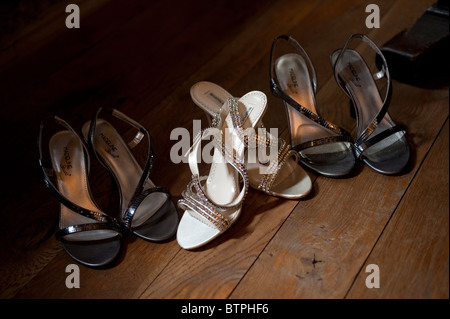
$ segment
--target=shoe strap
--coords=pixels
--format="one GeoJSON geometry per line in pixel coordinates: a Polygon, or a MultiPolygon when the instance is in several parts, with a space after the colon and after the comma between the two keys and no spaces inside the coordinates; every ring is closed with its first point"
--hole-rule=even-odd
{"type": "MultiPolygon", "coordinates": [[[[122,216],[122,221],[126,227],[131,228],[131,223],[137,208],[143,199],[142,195],[144,190],[144,186],[149,177],[150,172],[153,165],[154,155],[154,149],[152,139],[147,129],[137,122],[116,109],[112,108],[99,108],[92,118],[89,129],[88,138],[88,146],[90,149],[96,156],[99,161],[103,163],[103,161],[96,151],[94,144],[94,138],[96,133],[97,121],[99,114],[103,112],[107,113],[120,120],[137,129],[138,131],[134,138],[127,144],[130,150],[137,146],[142,141],[145,136],[148,140],[147,158],[143,170],[143,172],[137,185],[133,195],[124,214],[122,216]]],[[[162,188],[157,188],[151,191],[156,191],[163,190],[162,188]]]]}
{"type": "Polygon", "coordinates": [[[386,77],[387,81],[387,86],[385,95],[382,106],[381,108],[372,121],[356,140],[354,144],[359,153],[359,151],[367,141],[369,137],[375,130],[377,126],[383,119],[388,109],[390,103],[392,92],[392,84],[387,62],[383,54],[376,44],[366,36],[362,34],[352,34],[347,40],[344,46],[340,51],[338,56],[334,63],[333,70],[334,68],[334,74],[336,81],[345,92],[345,85],[339,77],[337,73],[337,66],[351,42],[356,39],[360,40],[372,48],[381,59],[382,63],[380,71],[373,74],[373,78],[376,80],[386,77]]]}
{"type": "MultiPolygon", "coordinates": [[[[167,200],[171,200],[171,195],[170,191],[166,188],[158,186],[146,189],[143,191],[133,199],[129,202],[131,203],[129,207],[125,213],[122,217],[123,222],[125,227],[126,227],[131,230],[131,223],[133,218],[136,211],[139,207],[146,197],[153,193],[157,192],[158,193],[163,193],[167,195],[167,200]]],[[[156,210],[155,215],[157,212],[156,210]]]]}
{"type": "MultiPolygon", "coordinates": [[[[58,201],[60,203],[69,209],[83,216],[99,222],[99,224],[106,224],[109,228],[114,230],[118,228],[116,219],[102,212],[87,209],[76,204],[63,195],[51,180],[50,176],[55,174],[53,168],[47,167],[44,163],[44,154],[42,144],[44,127],[46,127],[48,122],[52,121],[58,125],[62,126],[72,133],[77,137],[84,150],[84,158],[87,169],[89,172],[89,165],[90,165],[88,149],[84,143],[78,135],[68,123],[62,119],[56,116],[52,117],[48,117],[41,121],[38,137],[38,145],[39,163],[45,184],[58,201]]],[[[86,227],[78,226],[68,226],[71,227],[75,227],[78,231],[82,231],[86,227]]]]}
{"type": "Polygon", "coordinates": [[[226,145],[223,137],[221,128],[226,117],[230,112],[230,107],[238,101],[234,98],[228,98],[220,112],[214,120],[215,126],[210,127],[200,131],[194,139],[193,146],[190,148],[188,160],[191,171],[194,177],[199,177],[198,159],[199,149],[202,140],[211,136],[213,137],[213,144],[216,149],[218,149],[223,156],[226,162],[230,164],[241,176],[243,181],[243,187],[238,197],[231,203],[227,205],[219,205],[208,199],[201,186],[198,190],[201,195],[201,197],[206,198],[210,201],[217,207],[224,209],[235,209],[241,206],[246,196],[249,184],[244,161],[235,155],[233,149],[226,145]]]}
{"type": "Polygon", "coordinates": [[[272,190],[273,185],[281,169],[287,161],[290,156],[294,157],[296,162],[300,161],[298,153],[291,148],[291,146],[282,139],[279,139],[281,146],[278,151],[277,157],[277,161],[272,161],[268,168],[268,171],[273,173],[266,174],[262,174],[263,178],[257,188],[269,195],[275,196],[276,195],[272,190]]]}
{"type": "Polygon", "coordinates": [[[301,105],[282,90],[279,85],[274,70],[274,53],[277,42],[281,39],[288,41],[301,55],[307,62],[308,70],[310,74],[311,81],[314,93],[316,93],[317,82],[315,70],[311,61],[306,52],[296,40],[289,36],[285,35],[280,35],[273,40],[270,55],[270,87],[272,92],[275,96],[280,97],[288,104],[298,111],[300,113],[316,123],[340,135],[344,135],[351,136],[347,131],[332,123],[327,121],[307,108],[301,105]]]}
{"type": "Polygon", "coordinates": [[[269,138],[266,136],[258,135],[256,132],[257,123],[262,123],[260,118],[255,121],[255,123],[252,123],[252,127],[244,129],[244,126],[240,115],[238,99],[229,99],[229,111],[236,134],[246,148],[255,148],[259,146],[264,147],[270,147],[275,145],[279,142],[274,139],[269,138]],[[249,134],[248,129],[251,129],[249,134]]]}

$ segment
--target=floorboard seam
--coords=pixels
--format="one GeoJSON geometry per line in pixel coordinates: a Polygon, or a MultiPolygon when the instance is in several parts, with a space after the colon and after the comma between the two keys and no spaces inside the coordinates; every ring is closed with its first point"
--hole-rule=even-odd
{"type": "Polygon", "coordinates": [[[408,191],[419,172],[424,163],[428,157],[429,154],[436,142],[443,130],[445,126],[448,121],[449,117],[447,117],[443,124],[436,135],[434,139],[423,158],[423,159],[410,181],[403,194],[399,200],[393,211],[376,240],[357,273],[356,274],[351,282],[349,287],[343,298],[343,299],[347,299],[347,297],[364,267],[378,243],[385,231],[395,213],[402,202],[404,197],[408,191]]]}

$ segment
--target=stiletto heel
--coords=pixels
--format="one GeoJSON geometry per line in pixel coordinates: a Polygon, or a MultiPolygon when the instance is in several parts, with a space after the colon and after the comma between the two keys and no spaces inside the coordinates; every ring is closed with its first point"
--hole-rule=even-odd
{"type": "MultiPolygon", "coordinates": [[[[246,148],[245,163],[247,170],[250,186],[269,195],[292,199],[297,199],[306,196],[312,188],[312,182],[307,173],[297,164],[298,160],[297,152],[293,151],[285,141],[272,135],[264,129],[262,119],[267,107],[267,96],[261,91],[252,91],[240,98],[238,105],[239,110],[231,114],[234,118],[234,126],[246,133],[240,137],[246,148]],[[272,156],[264,156],[270,154],[272,156]]],[[[233,96],[224,89],[218,85],[207,81],[201,81],[192,86],[190,91],[193,102],[204,111],[208,118],[215,117],[219,114],[224,103],[233,96]]]]}
{"type": "Polygon", "coordinates": [[[286,110],[291,137],[292,148],[300,154],[300,162],[307,167],[322,175],[329,177],[339,177],[350,173],[355,164],[355,158],[352,149],[352,138],[345,130],[319,116],[316,109],[315,93],[317,84],[315,70],[306,52],[293,38],[285,35],[279,35],[273,42],[270,55],[270,86],[273,94],[283,99],[286,110]],[[279,57],[274,61],[275,46],[279,40],[285,40],[290,46],[290,52],[292,47],[296,49],[296,53],[287,53],[279,57]]]}
{"type": "Polygon", "coordinates": [[[45,184],[60,203],[60,210],[59,229],[55,235],[69,255],[78,262],[87,266],[98,267],[107,265],[118,256],[121,246],[121,234],[120,227],[116,219],[102,212],[98,207],[92,197],[87,177],[90,164],[88,151],[84,143],[68,123],[56,116],[44,119],[41,123],[38,138],[39,163],[41,168],[45,184]],[[44,129],[53,132],[49,139],[48,147],[43,148],[44,129]],[[50,158],[50,163],[45,163],[44,154],[50,158]],[[51,181],[51,177],[55,177],[57,186],[51,181]],[[53,122],[53,128],[49,129],[49,122],[53,122]]]}
{"type": "Polygon", "coordinates": [[[340,87],[350,98],[356,114],[357,123],[356,128],[356,138],[354,143],[355,155],[376,172],[389,175],[400,173],[406,167],[410,157],[410,150],[408,142],[405,136],[406,132],[402,127],[396,125],[388,114],[388,110],[392,92],[392,83],[386,60],[379,49],[367,36],[360,34],[354,34],[349,37],[343,48],[333,52],[330,58],[336,80],[340,87]],[[354,38],[360,40],[374,50],[382,62],[381,68],[377,73],[372,74],[369,67],[363,57],[355,50],[348,47],[354,38]],[[385,96],[383,101],[375,81],[386,77],[387,84],[385,96]]]}
{"type": "Polygon", "coordinates": [[[99,160],[113,175],[119,188],[121,208],[121,220],[123,225],[134,234],[146,240],[153,241],[163,241],[175,235],[178,223],[178,214],[172,201],[170,192],[165,188],[157,186],[152,182],[149,176],[153,163],[154,154],[152,140],[147,130],[141,125],[118,110],[101,108],[95,114],[92,120],[84,125],[82,129],[83,134],[87,141],[89,147],[99,160]],[[127,145],[113,125],[98,116],[102,111],[138,130],[134,138],[127,145]],[[143,141],[144,137],[148,140],[146,163],[143,168],[137,161],[131,150],[143,141]]]}

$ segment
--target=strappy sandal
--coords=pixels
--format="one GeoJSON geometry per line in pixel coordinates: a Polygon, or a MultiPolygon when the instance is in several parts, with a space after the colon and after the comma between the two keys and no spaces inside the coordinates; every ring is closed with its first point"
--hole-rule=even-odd
{"type": "Polygon", "coordinates": [[[340,87],[351,99],[357,117],[356,136],[354,147],[356,156],[368,166],[377,172],[389,175],[400,173],[408,164],[410,156],[410,150],[408,142],[405,136],[405,129],[395,124],[387,112],[389,107],[392,90],[392,84],[386,60],[379,48],[366,36],[361,34],[354,34],[349,37],[343,48],[335,51],[330,58],[336,80],[340,87]],[[355,50],[348,47],[353,39],[358,39],[372,48],[381,60],[381,69],[376,73],[372,75],[369,67],[363,57],[355,50]],[[387,84],[384,100],[382,100],[376,81],[385,77],[387,84]]]}
{"type": "Polygon", "coordinates": [[[69,124],[57,116],[43,119],[40,125],[38,140],[39,163],[45,184],[60,203],[59,229],[55,234],[65,250],[74,260],[86,266],[97,267],[105,266],[111,262],[118,256],[121,246],[121,233],[120,226],[116,219],[102,212],[96,204],[91,194],[87,176],[89,171],[90,164],[88,151],[86,146],[69,124]],[[53,132],[47,143],[48,148],[43,146],[43,138],[53,132]],[[56,181],[56,186],[52,181],[53,177],[56,181]]]}
{"type": "Polygon", "coordinates": [[[279,35],[273,42],[270,54],[270,84],[271,90],[274,95],[283,99],[286,110],[291,136],[292,148],[300,154],[300,162],[305,166],[324,176],[331,177],[339,177],[350,173],[356,163],[352,148],[352,138],[345,130],[319,116],[316,109],[315,95],[316,91],[316,76],[314,68],[306,52],[293,38],[285,35],[279,35]],[[274,61],[275,47],[279,40],[285,40],[289,45],[289,53],[283,54],[274,61]],[[291,53],[292,47],[296,49],[296,53],[291,53]]]}
{"type": "MultiPolygon", "coordinates": [[[[239,99],[238,110],[231,110],[234,127],[245,134],[237,136],[246,147],[245,163],[249,179],[250,187],[264,192],[269,195],[292,199],[302,198],[308,194],[312,187],[311,179],[305,171],[297,164],[298,156],[283,139],[278,139],[265,130],[259,131],[263,126],[262,119],[267,107],[267,98],[263,92],[253,91],[248,93],[239,99]],[[260,154],[261,149],[263,154],[277,154],[271,158],[263,158],[260,154]]],[[[190,91],[192,99],[205,113],[210,123],[218,115],[226,100],[234,97],[219,85],[206,81],[202,81],[193,85],[190,91]]]]}
{"type": "Polygon", "coordinates": [[[178,226],[177,235],[177,240],[180,246],[185,249],[193,249],[203,246],[219,236],[231,227],[241,214],[242,205],[246,197],[249,185],[247,173],[244,163],[244,156],[245,146],[236,136],[233,142],[225,136],[237,134],[231,123],[230,109],[239,102],[231,97],[225,103],[213,122],[212,126],[201,131],[195,138],[189,153],[189,164],[192,174],[192,180],[188,185],[186,190],[182,192],[183,199],[178,200],[179,207],[185,211],[178,226]],[[200,176],[198,165],[198,157],[201,140],[212,136],[214,145],[214,153],[210,171],[208,176],[200,176]],[[239,175],[242,180],[242,187],[239,182],[239,175]]]}
{"type": "Polygon", "coordinates": [[[93,119],[82,127],[82,132],[88,142],[88,146],[98,159],[113,175],[120,191],[121,221],[126,228],[139,237],[151,241],[160,241],[167,240],[175,234],[179,220],[176,208],[171,199],[171,195],[168,189],[157,186],[152,182],[149,176],[153,163],[154,154],[151,136],[144,127],[121,112],[115,109],[100,108],[94,115],[93,119]],[[108,114],[115,118],[120,120],[138,130],[136,136],[127,145],[113,125],[103,119],[98,117],[101,112],[108,114]],[[147,158],[143,169],[131,151],[142,141],[145,136],[148,142],[146,153],[147,158]]]}

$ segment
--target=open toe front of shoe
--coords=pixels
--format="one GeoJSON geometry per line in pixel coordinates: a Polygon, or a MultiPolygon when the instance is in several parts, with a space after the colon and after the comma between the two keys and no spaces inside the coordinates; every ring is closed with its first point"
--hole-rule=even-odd
{"type": "Polygon", "coordinates": [[[296,159],[290,157],[283,166],[276,179],[272,186],[271,191],[277,196],[289,199],[297,199],[302,198],[308,195],[312,188],[312,183],[310,177],[302,167],[298,165],[296,159]]]}
{"type": "Polygon", "coordinates": [[[136,215],[131,225],[133,233],[146,240],[153,241],[163,241],[168,239],[174,235],[177,229],[179,220],[178,213],[175,206],[170,197],[163,193],[156,192],[148,195],[142,202],[136,211],[136,215]]]}
{"type": "Polygon", "coordinates": [[[111,238],[89,241],[81,241],[63,240],[61,241],[64,249],[71,257],[81,264],[91,267],[101,267],[110,263],[119,255],[121,247],[121,236],[118,235],[111,238]]]}
{"type": "Polygon", "coordinates": [[[407,140],[404,135],[399,138],[395,139],[384,140],[370,148],[363,154],[363,162],[376,172],[387,175],[393,175],[401,173],[407,167],[410,157],[410,148],[407,140]]]}
{"type": "Polygon", "coordinates": [[[207,222],[202,222],[200,219],[193,217],[194,212],[187,210],[184,214],[179,224],[177,234],[177,240],[180,246],[184,249],[194,249],[202,246],[208,243],[217,237],[221,234],[220,230],[212,226],[207,224],[207,222]]]}

